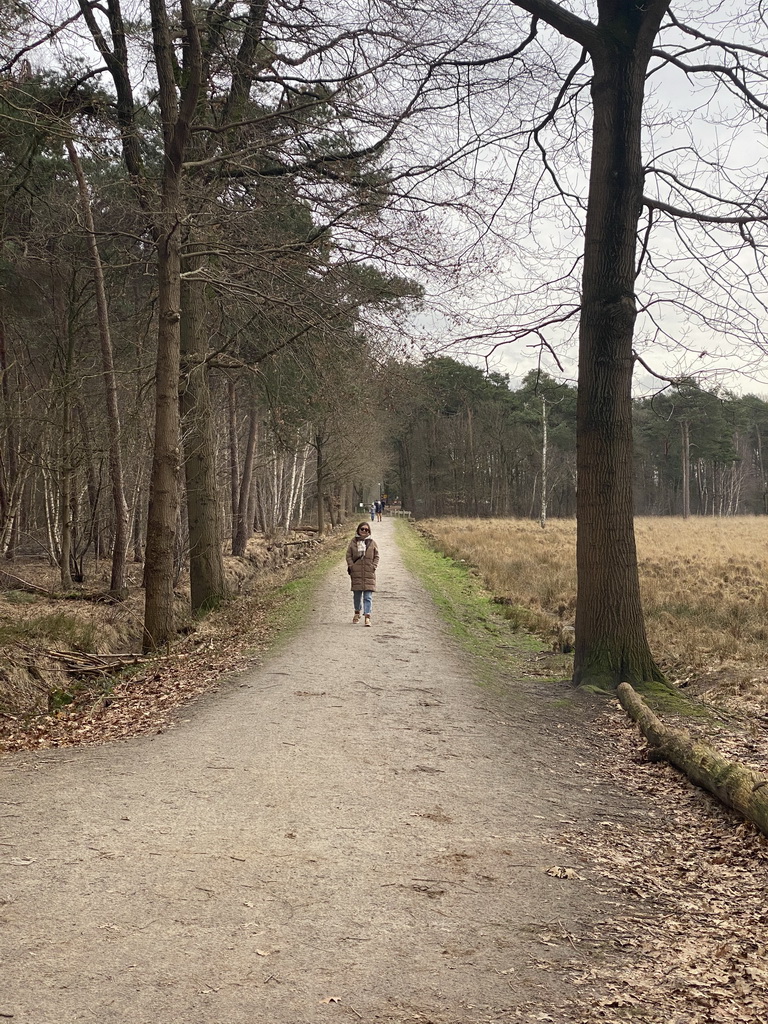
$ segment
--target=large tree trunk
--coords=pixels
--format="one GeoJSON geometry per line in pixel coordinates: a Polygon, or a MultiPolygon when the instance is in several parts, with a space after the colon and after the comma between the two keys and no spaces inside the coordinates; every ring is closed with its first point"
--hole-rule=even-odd
{"type": "Polygon", "coordinates": [[[172,207],[166,220],[165,230],[158,242],[158,344],[155,377],[155,436],[150,481],[145,562],[145,601],[144,650],[151,650],[169,642],[175,632],[174,605],[174,557],[179,506],[180,422],[178,394],[180,361],[180,252],[177,220],[172,207]]]}
{"type": "MultiPolygon", "coordinates": [[[[205,304],[201,282],[184,278],[181,288],[181,408],[184,443],[189,539],[191,610],[196,612],[215,607],[226,595],[219,506],[216,482],[215,447],[212,406],[207,365],[207,338],[205,328],[205,304]]],[[[194,259],[187,264],[188,273],[197,264],[194,259]]]]}
{"type": "Polygon", "coordinates": [[[574,682],[613,690],[622,681],[636,682],[662,678],[649,649],[642,614],[633,521],[631,391],[635,317],[636,237],[642,200],[641,121],[646,70],[656,32],[669,0],[650,0],[644,6],[605,0],[599,4],[600,19],[592,50],[594,128],[585,239],[577,411],[578,454],[577,553],[578,584],[574,682]]]}

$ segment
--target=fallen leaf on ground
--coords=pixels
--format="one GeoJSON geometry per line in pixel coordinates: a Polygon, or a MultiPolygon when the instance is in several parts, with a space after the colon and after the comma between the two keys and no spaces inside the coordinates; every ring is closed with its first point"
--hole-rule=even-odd
{"type": "Polygon", "coordinates": [[[579,879],[580,877],[574,869],[572,868],[555,865],[545,870],[545,873],[550,876],[563,879],[579,879]]]}

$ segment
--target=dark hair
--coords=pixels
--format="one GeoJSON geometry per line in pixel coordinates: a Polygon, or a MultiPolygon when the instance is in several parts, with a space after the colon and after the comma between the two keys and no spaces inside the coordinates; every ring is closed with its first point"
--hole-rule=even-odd
{"type": "Polygon", "coordinates": [[[367,527],[369,533],[370,531],[370,526],[368,522],[367,521],[363,521],[358,524],[358,525],[355,532],[359,533],[362,527],[367,527]]]}

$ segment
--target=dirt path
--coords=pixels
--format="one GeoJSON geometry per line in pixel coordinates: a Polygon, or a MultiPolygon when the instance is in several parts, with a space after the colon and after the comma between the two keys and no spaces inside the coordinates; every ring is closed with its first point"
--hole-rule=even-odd
{"type": "Polygon", "coordinates": [[[551,682],[543,693],[531,682],[507,698],[496,698],[473,681],[471,664],[456,651],[424,590],[402,566],[389,521],[374,528],[382,553],[372,629],[351,624],[351,597],[343,564],[336,567],[320,590],[306,628],[265,664],[192,710],[174,731],[121,744],[7,757],[0,768],[0,1012],[18,1024],[67,1024],[77,1021],[141,1024],[314,1024],[330,1021],[465,1023],[574,1019],[561,1008],[572,992],[559,962],[575,955],[570,935],[597,939],[604,898],[596,881],[561,879],[545,874],[548,866],[569,863],[556,841],[562,822],[631,814],[619,793],[594,784],[586,750],[575,742],[584,710],[558,712],[551,682]]]}

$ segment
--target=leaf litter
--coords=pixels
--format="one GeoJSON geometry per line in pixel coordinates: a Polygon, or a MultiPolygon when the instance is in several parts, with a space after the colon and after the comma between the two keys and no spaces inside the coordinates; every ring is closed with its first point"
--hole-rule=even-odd
{"type": "Polygon", "coordinates": [[[584,830],[570,823],[558,839],[578,851],[593,877],[617,912],[601,921],[599,933],[580,940],[585,956],[590,946],[599,954],[590,965],[585,959],[571,959],[572,982],[584,993],[575,1003],[581,1008],[584,1022],[641,1022],[645,1024],[768,1024],[768,841],[755,827],[723,807],[670,766],[647,760],[645,743],[619,708],[606,712],[596,738],[604,772],[626,791],[652,801],[647,827],[607,820],[584,830]],[[609,994],[590,1000],[590,987],[609,994]]]}
{"type": "Polygon", "coordinates": [[[256,577],[252,590],[208,616],[163,653],[157,653],[137,671],[133,669],[74,684],[71,689],[71,702],[52,713],[27,716],[0,715],[0,751],[12,752],[112,742],[143,733],[162,733],[174,725],[180,710],[193,701],[221,688],[222,679],[246,669],[267,650],[277,631],[274,612],[287,599],[280,588],[288,580],[307,574],[305,562],[270,571],[266,578],[256,577]]]}

